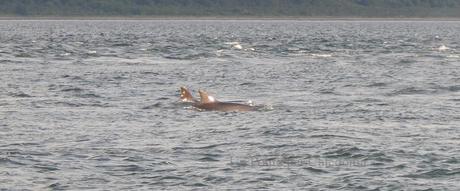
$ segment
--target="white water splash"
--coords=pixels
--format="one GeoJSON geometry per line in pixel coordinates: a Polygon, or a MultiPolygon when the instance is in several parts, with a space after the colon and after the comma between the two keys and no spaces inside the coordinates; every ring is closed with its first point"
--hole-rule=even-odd
{"type": "Polygon", "coordinates": [[[439,51],[445,51],[450,49],[450,48],[444,45],[442,45],[436,49],[439,51]]]}

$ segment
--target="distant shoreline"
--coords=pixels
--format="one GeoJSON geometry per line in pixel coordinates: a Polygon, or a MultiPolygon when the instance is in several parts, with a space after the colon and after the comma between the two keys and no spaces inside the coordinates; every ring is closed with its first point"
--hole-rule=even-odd
{"type": "Polygon", "coordinates": [[[329,20],[358,21],[362,20],[377,21],[393,21],[391,20],[400,21],[460,21],[460,17],[422,17],[418,18],[412,17],[291,17],[287,16],[277,17],[247,16],[237,16],[233,17],[229,16],[228,17],[222,16],[208,16],[204,17],[198,16],[135,16],[24,16],[26,17],[18,16],[0,16],[0,20],[286,20],[325,21],[329,20]]]}

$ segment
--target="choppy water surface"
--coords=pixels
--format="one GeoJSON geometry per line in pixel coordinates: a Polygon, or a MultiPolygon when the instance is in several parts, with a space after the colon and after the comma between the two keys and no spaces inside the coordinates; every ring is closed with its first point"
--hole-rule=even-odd
{"type": "Polygon", "coordinates": [[[0,21],[0,190],[65,190],[102,189],[117,190],[134,189],[159,190],[256,189],[375,190],[456,190],[460,187],[460,22],[451,21],[226,21],[0,21]],[[273,106],[272,110],[241,113],[199,112],[177,102],[179,86],[187,86],[196,94],[198,89],[207,90],[219,100],[238,100],[273,106]]]}

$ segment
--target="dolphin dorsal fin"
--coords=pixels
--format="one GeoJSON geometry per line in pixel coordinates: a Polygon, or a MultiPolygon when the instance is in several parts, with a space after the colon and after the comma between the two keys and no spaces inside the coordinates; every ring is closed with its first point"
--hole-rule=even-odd
{"type": "Polygon", "coordinates": [[[217,101],[213,96],[209,96],[208,93],[202,90],[199,90],[200,97],[201,101],[201,103],[210,103],[217,102],[217,101]]]}
{"type": "Polygon", "coordinates": [[[186,88],[187,87],[180,87],[180,100],[184,102],[193,102],[194,100],[193,96],[192,95],[186,88]]]}

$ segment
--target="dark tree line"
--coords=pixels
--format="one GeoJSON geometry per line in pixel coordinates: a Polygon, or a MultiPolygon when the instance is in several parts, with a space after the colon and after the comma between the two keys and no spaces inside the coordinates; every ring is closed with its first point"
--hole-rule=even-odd
{"type": "Polygon", "coordinates": [[[275,16],[324,17],[436,17],[460,17],[460,0],[0,0],[0,15],[3,16],[275,16]]]}

